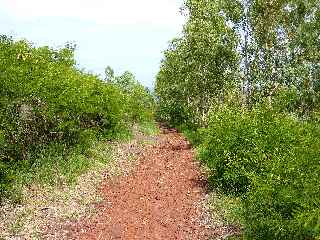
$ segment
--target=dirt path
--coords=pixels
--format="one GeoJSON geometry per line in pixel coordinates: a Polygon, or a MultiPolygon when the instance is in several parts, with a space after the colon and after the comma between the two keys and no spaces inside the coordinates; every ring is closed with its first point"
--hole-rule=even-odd
{"type": "Polygon", "coordinates": [[[194,154],[186,140],[179,134],[173,131],[164,130],[164,133],[159,136],[158,143],[152,146],[146,147],[146,151],[141,155],[138,163],[134,170],[127,176],[120,177],[117,181],[109,181],[104,184],[101,189],[105,200],[97,207],[98,213],[94,219],[85,219],[68,225],[69,239],[117,239],[132,240],[137,239],[141,240],[145,239],[160,240],[178,239],[185,240],[208,239],[211,230],[207,227],[207,221],[203,211],[202,205],[205,195],[205,181],[202,180],[198,164],[193,161],[194,154]]]}

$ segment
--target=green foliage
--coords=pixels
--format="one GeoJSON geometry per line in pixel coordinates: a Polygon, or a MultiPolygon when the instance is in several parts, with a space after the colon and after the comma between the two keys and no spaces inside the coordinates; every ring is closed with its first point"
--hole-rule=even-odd
{"type": "Polygon", "coordinates": [[[243,211],[243,217],[245,224],[246,239],[313,239],[320,236],[320,230],[319,226],[320,212],[319,198],[320,194],[320,180],[319,176],[320,168],[320,126],[311,122],[301,122],[295,118],[260,107],[251,111],[238,109],[230,107],[224,107],[212,114],[204,143],[200,147],[199,157],[211,170],[210,180],[226,193],[242,197],[243,211]]]}
{"type": "Polygon", "coordinates": [[[151,122],[145,122],[141,123],[139,129],[143,134],[149,135],[153,136],[151,135],[157,135],[159,132],[159,128],[156,122],[149,121],[151,122]]]}
{"type": "Polygon", "coordinates": [[[179,126],[194,145],[199,145],[199,158],[211,169],[210,182],[230,196],[240,197],[243,207],[242,220],[245,224],[245,234],[247,239],[319,239],[320,207],[319,163],[320,145],[319,139],[320,77],[319,47],[320,19],[320,6],[318,0],[214,0],[184,0],[184,10],[187,20],[181,37],[172,41],[164,55],[156,84],[156,93],[159,100],[157,114],[158,119],[174,126],[179,126]]]}
{"type": "Polygon", "coordinates": [[[244,30],[248,39],[247,44],[243,45],[243,54],[247,62],[245,69],[244,84],[246,84],[248,101],[252,103],[255,93],[261,93],[266,97],[273,97],[279,89],[278,87],[295,87],[300,97],[296,105],[295,111],[299,111],[302,116],[309,116],[312,111],[319,106],[315,99],[318,94],[317,86],[319,79],[319,50],[318,37],[320,29],[319,18],[320,9],[318,2],[313,0],[303,1],[291,1],[283,0],[269,1],[253,0],[251,1],[244,1],[245,5],[248,10],[244,15],[244,20],[238,24],[244,25],[244,30]]]}
{"type": "Polygon", "coordinates": [[[233,83],[234,76],[238,71],[238,64],[239,58],[236,51],[237,45],[237,36],[220,13],[218,5],[215,1],[186,1],[185,5],[185,9],[189,17],[188,21],[184,27],[183,35],[181,38],[173,40],[167,50],[159,72],[157,77],[156,88],[156,93],[159,98],[159,105],[158,118],[171,124],[178,125],[185,124],[193,126],[198,125],[204,125],[207,119],[207,114],[212,102],[223,98],[225,90],[229,88],[233,83]]]}
{"type": "Polygon", "coordinates": [[[268,1],[262,0],[230,1],[185,0],[184,11],[188,17],[182,36],[173,40],[165,53],[157,78],[156,87],[156,93],[159,99],[158,119],[176,125],[187,124],[193,126],[206,126],[208,120],[207,116],[211,106],[222,103],[228,90],[236,88],[242,89],[245,99],[244,103],[249,107],[260,101],[269,101],[272,106],[273,100],[284,89],[295,90],[297,97],[294,104],[290,106],[290,111],[298,113],[301,117],[310,117],[315,110],[319,108],[319,76],[320,71],[319,58],[320,6],[315,0],[304,1],[298,0],[293,1],[285,0],[268,1]]]}
{"type": "Polygon", "coordinates": [[[131,72],[127,71],[123,73],[123,74],[119,76],[115,76],[113,70],[108,66],[106,69],[106,79],[111,83],[119,88],[124,94],[127,101],[126,104],[127,107],[126,112],[126,116],[129,121],[137,123],[148,122],[153,120],[153,113],[155,109],[155,102],[154,98],[151,93],[150,90],[141,85],[135,78],[135,77],[131,72]]]}
{"type": "Polygon", "coordinates": [[[205,138],[206,138],[206,134],[207,132],[205,128],[191,128],[188,126],[183,125],[178,127],[179,131],[183,133],[185,137],[189,140],[192,145],[192,146],[197,147],[201,144],[202,144],[205,138]]]}
{"type": "MultiPolygon", "coordinates": [[[[136,80],[134,83],[130,82],[135,76],[126,73],[122,76],[120,84],[102,80],[97,76],[79,70],[75,67],[74,52],[74,46],[70,44],[61,49],[52,49],[48,47],[35,47],[26,41],[17,41],[5,36],[0,36],[0,166],[1,170],[0,191],[2,195],[10,189],[16,176],[21,169],[29,169],[38,164],[38,159],[43,159],[44,165],[49,163],[50,156],[43,156],[43,151],[49,146],[63,146],[63,151],[58,151],[63,160],[53,160],[52,164],[65,162],[64,168],[72,168],[71,163],[66,160],[68,154],[73,155],[72,151],[65,155],[66,149],[70,148],[81,153],[87,149],[99,138],[113,139],[128,136],[130,127],[134,122],[151,121],[153,116],[154,99],[136,80]]],[[[107,72],[110,78],[114,76],[111,67],[107,72]]],[[[80,170],[86,168],[86,164],[74,168],[80,170]]]]}

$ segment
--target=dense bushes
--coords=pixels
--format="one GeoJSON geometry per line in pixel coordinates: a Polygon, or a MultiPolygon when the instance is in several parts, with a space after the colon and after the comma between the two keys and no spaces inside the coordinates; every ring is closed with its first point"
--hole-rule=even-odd
{"type": "Polygon", "coordinates": [[[319,127],[320,71],[319,43],[320,21],[320,6],[316,0],[274,0],[270,1],[262,0],[239,1],[185,0],[182,9],[187,17],[187,21],[179,38],[173,40],[165,52],[157,78],[155,91],[159,100],[158,119],[182,129],[193,144],[200,145],[199,157],[209,169],[210,183],[227,194],[229,198],[240,199],[243,211],[240,217],[245,226],[245,239],[320,239],[320,216],[319,211],[320,203],[320,157],[319,127]]]}
{"type": "Polygon", "coordinates": [[[58,143],[66,149],[72,146],[83,149],[87,148],[96,139],[100,137],[112,139],[128,131],[128,126],[135,122],[152,120],[154,102],[152,97],[137,81],[132,88],[134,93],[128,94],[124,86],[120,86],[110,82],[105,82],[97,76],[79,70],[75,67],[74,48],[71,44],[64,48],[55,50],[48,47],[35,47],[25,41],[15,41],[5,36],[0,36],[0,152],[0,167],[1,171],[0,186],[0,194],[3,195],[10,187],[17,171],[20,167],[27,168],[32,166],[43,150],[53,143],[58,143]]]}
{"type": "Polygon", "coordinates": [[[144,87],[136,80],[134,75],[126,70],[123,74],[119,76],[115,76],[112,69],[109,66],[106,70],[106,74],[109,75],[107,81],[120,88],[128,101],[126,105],[128,108],[126,111],[126,116],[130,121],[141,122],[149,121],[153,119],[153,114],[155,106],[155,100],[151,94],[149,89],[144,87]],[[107,69],[113,73],[111,75],[107,73],[107,69]]]}
{"type": "Polygon", "coordinates": [[[204,140],[200,147],[199,158],[209,166],[212,183],[228,194],[240,196],[242,200],[243,210],[242,216],[245,227],[245,234],[248,239],[315,239],[320,237],[320,175],[320,128],[318,123],[310,122],[302,122],[291,116],[277,113],[269,109],[261,107],[251,110],[235,108],[228,106],[217,110],[211,114],[209,126],[206,132],[204,140]]]}

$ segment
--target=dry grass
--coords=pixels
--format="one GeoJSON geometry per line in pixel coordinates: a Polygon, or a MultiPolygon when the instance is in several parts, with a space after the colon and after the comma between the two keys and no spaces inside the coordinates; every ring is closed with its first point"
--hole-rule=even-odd
{"type": "Polygon", "coordinates": [[[150,144],[154,142],[154,137],[143,135],[135,126],[134,131],[134,138],[128,142],[117,143],[101,142],[95,145],[89,152],[89,156],[95,163],[93,168],[78,178],[77,183],[71,186],[64,183],[58,187],[43,186],[35,184],[23,190],[23,199],[21,205],[15,205],[9,202],[5,202],[0,208],[0,239],[12,240],[29,239],[66,239],[66,233],[62,227],[64,222],[95,214],[95,204],[99,203],[102,199],[99,191],[99,187],[102,181],[106,178],[113,178],[119,175],[128,174],[134,165],[134,161],[144,148],[146,143],[150,144]],[[100,158],[107,159],[106,164],[101,164],[100,158]]]}
{"type": "MultiPolygon", "coordinates": [[[[239,240],[242,239],[242,228],[241,230],[242,223],[238,221],[238,213],[239,215],[241,210],[240,199],[233,196],[227,196],[224,194],[219,192],[211,187],[207,184],[208,192],[203,200],[200,204],[202,210],[201,221],[203,225],[208,226],[213,230],[213,236],[209,239],[216,240],[235,239],[239,240]]],[[[209,176],[210,170],[204,165],[200,164],[202,173],[205,181],[206,177],[204,176],[209,176]]]]}

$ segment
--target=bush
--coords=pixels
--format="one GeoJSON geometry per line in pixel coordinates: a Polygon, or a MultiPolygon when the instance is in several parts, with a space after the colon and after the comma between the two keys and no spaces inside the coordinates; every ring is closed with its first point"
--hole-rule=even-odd
{"type": "Polygon", "coordinates": [[[126,100],[127,100],[126,105],[127,106],[126,113],[127,120],[134,123],[152,122],[154,118],[153,114],[155,109],[155,100],[151,93],[149,89],[144,87],[137,81],[132,73],[128,71],[124,72],[121,76],[115,76],[114,72],[110,66],[106,67],[106,72],[107,78],[109,83],[111,83],[116,86],[122,91],[124,95],[126,100]],[[108,74],[108,70],[112,72],[112,75],[108,74]]]}
{"type": "Polygon", "coordinates": [[[135,88],[132,94],[128,94],[125,89],[116,84],[101,80],[98,76],[81,71],[75,67],[74,52],[74,46],[67,44],[63,49],[52,49],[48,47],[35,47],[26,41],[17,41],[5,36],[0,36],[0,166],[1,170],[0,187],[0,192],[6,192],[19,167],[29,168],[47,145],[56,144],[67,147],[65,148],[77,146],[75,149],[85,150],[95,141],[101,137],[111,139],[128,134],[128,130],[133,121],[151,121],[153,114],[153,97],[141,86],[135,88]]]}
{"type": "Polygon", "coordinates": [[[245,234],[248,239],[315,239],[320,236],[320,180],[319,176],[320,168],[320,128],[318,124],[310,122],[302,122],[288,115],[282,114],[260,107],[250,111],[233,108],[229,106],[212,113],[204,143],[200,146],[199,157],[211,170],[211,182],[228,194],[235,195],[241,197],[244,210],[242,214],[245,224],[245,234]]]}

